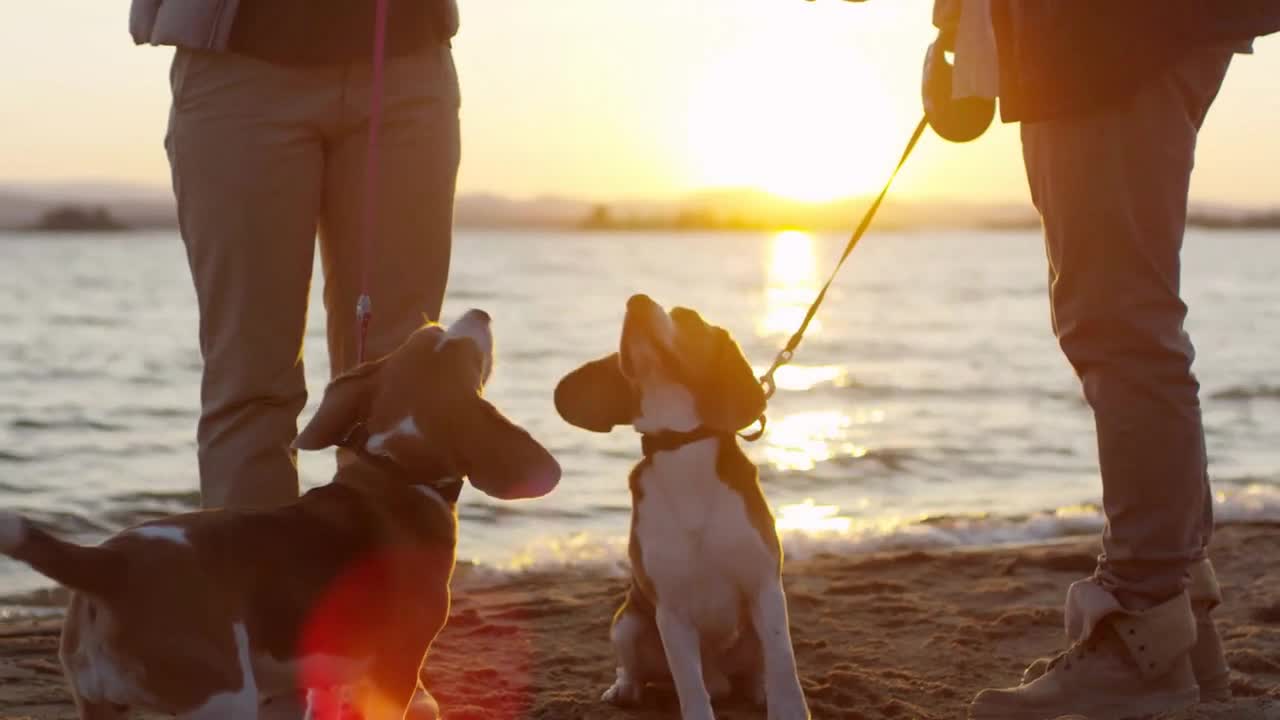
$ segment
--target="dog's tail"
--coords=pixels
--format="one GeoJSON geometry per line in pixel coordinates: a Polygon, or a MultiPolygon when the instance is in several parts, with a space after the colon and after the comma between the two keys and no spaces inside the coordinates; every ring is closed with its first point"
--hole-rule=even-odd
{"type": "Polygon", "coordinates": [[[85,547],[61,540],[34,525],[24,517],[0,510],[0,553],[25,563],[41,574],[71,589],[99,596],[107,595],[124,580],[123,573],[124,557],[118,552],[104,547],[85,547]]]}

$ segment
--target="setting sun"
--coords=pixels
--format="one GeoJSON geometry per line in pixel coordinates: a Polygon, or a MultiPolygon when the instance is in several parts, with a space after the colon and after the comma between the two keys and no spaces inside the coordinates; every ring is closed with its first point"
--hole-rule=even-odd
{"type": "Polygon", "coordinates": [[[892,109],[889,91],[872,64],[860,60],[855,49],[803,42],[803,36],[781,46],[776,42],[767,53],[751,46],[715,56],[702,71],[690,108],[688,150],[699,185],[711,187],[750,187],[792,200],[817,202],[871,192],[883,182],[900,151],[898,138],[905,124],[892,109]],[[839,73],[826,71],[837,64],[839,73]]]}

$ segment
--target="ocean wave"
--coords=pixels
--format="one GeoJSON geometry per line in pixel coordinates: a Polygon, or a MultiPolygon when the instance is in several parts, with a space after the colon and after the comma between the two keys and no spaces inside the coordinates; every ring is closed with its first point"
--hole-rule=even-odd
{"type": "Polygon", "coordinates": [[[103,327],[110,328],[127,326],[127,320],[118,316],[99,316],[55,314],[47,317],[47,322],[51,325],[63,327],[103,327]]]}
{"type": "Polygon", "coordinates": [[[1272,400],[1280,400],[1280,386],[1266,385],[1255,385],[1251,386],[1234,386],[1210,394],[1211,399],[1226,401],[1247,401],[1259,399],[1272,400]]]}
{"type": "Polygon", "coordinates": [[[9,425],[12,430],[37,430],[41,431],[62,430],[88,430],[100,432],[120,432],[128,429],[127,425],[103,421],[82,417],[76,417],[53,419],[40,419],[27,416],[14,419],[9,425]]]}
{"type": "Polygon", "coordinates": [[[98,516],[74,511],[15,506],[3,508],[9,511],[16,512],[35,524],[60,537],[75,542],[98,542],[120,528],[98,516]]]}
{"type": "Polygon", "coordinates": [[[471,503],[459,503],[458,512],[461,522],[475,522],[496,524],[508,519],[517,518],[533,520],[557,520],[580,521],[595,519],[608,514],[630,514],[630,505],[609,505],[597,504],[574,508],[555,507],[548,505],[524,506],[487,502],[483,504],[471,503]]]}
{"type": "MultiPolygon", "coordinates": [[[[798,364],[785,366],[778,370],[776,378],[779,393],[785,395],[803,395],[815,392],[828,392],[886,399],[918,399],[967,401],[978,399],[985,401],[1001,397],[1037,398],[1077,405],[1087,405],[1082,392],[1070,386],[1046,386],[1041,383],[1030,384],[1014,382],[998,385],[980,384],[893,384],[863,380],[855,374],[854,368],[841,364],[825,364],[807,365],[798,364]]],[[[1244,393],[1260,391],[1263,397],[1272,397],[1266,393],[1273,391],[1280,395],[1280,389],[1266,387],[1259,389],[1243,389],[1244,393]]],[[[917,348],[909,350],[904,348],[901,353],[903,357],[914,357],[925,354],[917,348]]],[[[752,366],[757,374],[762,374],[768,366],[752,366]]]]}
{"type": "Polygon", "coordinates": [[[116,529],[121,529],[149,521],[200,509],[200,495],[198,491],[178,491],[176,492],[136,492],[117,495],[112,497],[110,507],[97,511],[96,515],[116,529]]]}
{"type": "MultiPolygon", "coordinates": [[[[188,407],[125,405],[116,410],[114,414],[120,417],[160,419],[193,419],[199,416],[198,408],[188,407]]],[[[160,380],[157,384],[167,384],[167,381],[160,380]]]]}
{"type": "Polygon", "coordinates": [[[42,460],[56,459],[62,461],[85,458],[91,459],[114,458],[129,460],[140,457],[154,457],[175,454],[188,451],[192,446],[194,441],[178,440],[169,443],[151,442],[130,442],[122,440],[114,443],[80,443],[58,447],[55,451],[44,451],[33,460],[42,460]]]}
{"type": "Polygon", "coordinates": [[[20,464],[29,463],[36,459],[31,456],[11,451],[4,450],[0,450],[0,463],[7,463],[20,464]]]}
{"type": "MultiPolygon", "coordinates": [[[[1106,523],[1099,506],[1087,503],[1024,516],[974,515],[858,518],[840,516],[837,508],[807,502],[777,509],[779,533],[788,563],[824,556],[844,556],[882,552],[934,551],[952,549],[976,549],[1045,543],[1079,536],[1097,536],[1106,523]]],[[[504,582],[526,573],[576,571],[594,572],[623,577],[628,573],[627,537],[579,532],[563,536],[547,536],[531,542],[500,563],[475,563],[461,578],[466,583],[504,582]]],[[[1215,493],[1215,515],[1219,524],[1280,522],[1280,488],[1263,483],[1229,487],[1215,493]]]]}
{"type": "Polygon", "coordinates": [[[932,385],[903,385],[860,383],[855,381],[833,387],[843,392],[879,398],[908,399],[926,398],[931,400],[956,401],[980,400],[988,403],[994,398],[1037,398],[1079,406],[1086,406],[1087,402],[1082,393],[1076,390],[1058,389],[1037,384],[979,385],[958,385],[954,386],[932,385]]]}

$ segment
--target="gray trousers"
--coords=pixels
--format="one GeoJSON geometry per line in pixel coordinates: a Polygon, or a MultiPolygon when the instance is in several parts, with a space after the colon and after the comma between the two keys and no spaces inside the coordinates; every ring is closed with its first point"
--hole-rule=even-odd
{"type": "MultiPolygon", "coordinates": [[[[202,409],[197,435],[202,501],[205,507],[262,507],[295,500],[299,486],[292,443],[307,395],[301,360],[317,234],[322,258],[330,372],[334,375],[352,366],[356,358],[354,310],[360,291],[362,210],[371,76],[370,63],[309,67],[283,67],[236,54],[177,50],[171,71],[172,109],[166,141],[180,224],[199,306],[199,340],[203,358],[202,409]]],[[[427,318],[439,318],[450,261],[453,201],[459,160],[459,91],[450,49],[435,45],[418,53],[387,62],[374,247],[370,272],[374,310],[368,348],[371,358],[390,352],[427,318]]]]}
{"type": "Polygon", "coordinates": [[[1189,186],[1198,132],[1226,74],[1233,54],[1217,48],[1199,51],[1163,75],[1124,105],[1085,116],[1022,125],[1024,157],[1033,199],[1042,217],[1047,251],[1053,328],[1094,412],[1107,524],[1095,579],[1127,605],[1150,606],[1182,591],[1189,564],[1203,558],[1214,526],[1197,378],[1191,372],[1195,349],[1183,326],[1187,308],[1180,296],[1180,254],[1186,224],[1189,186]]]}

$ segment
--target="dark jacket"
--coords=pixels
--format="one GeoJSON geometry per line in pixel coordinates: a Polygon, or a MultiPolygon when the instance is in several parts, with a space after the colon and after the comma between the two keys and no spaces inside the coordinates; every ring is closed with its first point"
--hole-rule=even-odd
{"type": "MultiPolygon", "coordinates": [[[[228,50],[280,64],[311,65],[344,63],[370,59],[373,53],[376,4],[371,0],[241,0],[228,41],[228,50]]],[[[438,0],[388,0],[386,52],[389,57],[398,57],[418,51],[429,44],[448,42],[445,13],[447,4],[438,0]]]]}
{"type": "Polygon", "coordinates": [[[1256,37],[1280,31],[1280,0],[994,0],[993,13],[1001,64],[1001,115],[1006,122],[1039,120],[1097,111],[1132,96],[1150,79],[1197,48],[1212,45],[1239,45],[1256,37]]]}
{"type": "MultiPolygon", "coordinates": [[[[131,0],[129,29],[135,43],[218,51],[227,51],[232,29],[241,5],[241,0],[131,0]]],[[[445,37],[451,37],[456,34],[459,26],[457,0],[436,0],[440,9],[445,37]]],[[[314,0],[316,4],[337,2],[339,0],[314,0]]],[[[359,2],[373,4],[368,0],[359,0],[359,2]]],[[[353,4],[357,0],[342,0],[353,4]]]]}

